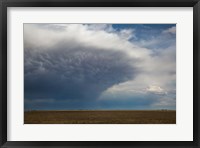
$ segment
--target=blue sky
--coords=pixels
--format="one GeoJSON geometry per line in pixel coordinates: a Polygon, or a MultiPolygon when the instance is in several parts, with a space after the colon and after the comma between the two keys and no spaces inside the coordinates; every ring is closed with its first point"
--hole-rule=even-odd
{"type": "Polygon", "coordinates": [[[24,24],[24,104],[25,110],[84,110],[107,109],[121,110],[158,109],[176,109],[176,24],[24,24]]]}

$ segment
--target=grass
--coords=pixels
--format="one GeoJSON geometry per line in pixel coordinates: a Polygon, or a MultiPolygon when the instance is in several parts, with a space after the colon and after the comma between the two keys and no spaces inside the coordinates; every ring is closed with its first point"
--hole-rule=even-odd
{"type": "Polygon", "coordinates": [[[96,110],[98,111],[25,111],[24,116],[24,124],[176,124],[176,111],[168,110],[152,110],[154,111],[148,110],[149,111],[145,110],[139,111],[140,110],[119,111],[102,111],[96,110]]]}

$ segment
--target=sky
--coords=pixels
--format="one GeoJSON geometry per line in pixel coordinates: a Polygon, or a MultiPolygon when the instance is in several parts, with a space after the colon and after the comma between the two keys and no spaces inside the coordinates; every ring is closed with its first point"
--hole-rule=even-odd
{"type": "Polygon", "coordinates": [[[25,110],[148,110],[167,109],[176,110],[176,24],[24,24],[24,106],[25,110]]]}

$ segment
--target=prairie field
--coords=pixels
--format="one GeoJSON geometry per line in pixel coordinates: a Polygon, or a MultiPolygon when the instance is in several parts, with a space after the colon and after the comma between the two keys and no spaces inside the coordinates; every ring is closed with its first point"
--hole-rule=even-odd
{"type": "Polygon", "coordinates": [[[176,111],[172,110],[133,110],[123,111],[119,110],[113,111],[102,111],[97,110],[93,111],[25,111],[24,116],[24,124],[176,124],[176,111]]]}

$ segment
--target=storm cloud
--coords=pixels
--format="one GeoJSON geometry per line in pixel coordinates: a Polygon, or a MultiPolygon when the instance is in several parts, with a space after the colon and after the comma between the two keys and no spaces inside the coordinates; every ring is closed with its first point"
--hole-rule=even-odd
{"type": "MultiPolygon", "coordinates": [[[[68,40],[63,39],[61,40],[53,40],[55,46],[46,47],[45,49],[39,47],[37,43],[31,45],[28,40],[25,40],[24,71],[25,76],[24,78],[25,97],[29,99],[45,99],[68,100],[88,100],[97,99],[101,94],[105,90],[114,85],[133,79],[139,70],[135,67],[133,63],[137,63],[137,59],[130,58],[127,54],[117,50],[107,49],[96,47],[85,47],[80,44],[74,43],[69,44],[68,40]],[[75,44],[77,45],[70,45],[75,44]]],[[[26,39],[29,38],[25,36],[26,39]]]]}

